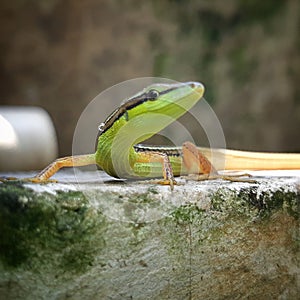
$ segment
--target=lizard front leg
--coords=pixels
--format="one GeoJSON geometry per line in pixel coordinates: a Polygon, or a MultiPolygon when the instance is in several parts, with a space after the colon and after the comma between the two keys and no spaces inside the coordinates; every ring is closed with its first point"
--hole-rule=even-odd
{"type": "Polygon", "coordinates": [[[173,172],[172,168],[168,155],[164,153],[158,152],[146,151],[138,154],[136,162],[139,163],[151,164],[152,163],[160,163],[162,166],[162,171],[163,177],[164,179],[157,182],[159,184],[166,185],[170,185],[171,190],[173,190],[176,183],[173,172]]]}

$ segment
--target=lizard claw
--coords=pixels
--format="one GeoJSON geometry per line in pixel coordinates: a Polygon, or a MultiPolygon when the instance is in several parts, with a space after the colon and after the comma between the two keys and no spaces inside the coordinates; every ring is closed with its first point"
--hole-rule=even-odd
{"type": "Polygon", "coordinates": [[[160,180],[155,183],[163,185],[169,185],[172,192],[174,189],[174,185],[177,185],[177,182],[173,179],[163,179],[165,180],[160,180]]]}
{"type": "Polygon", "coordinates": [[[24,181],[37,184],[55,183],[59,182],[58,181],[53,179],[41,179],[38,177],[31,177],[33,178],[29,178],[21,179],[24,181]]]}

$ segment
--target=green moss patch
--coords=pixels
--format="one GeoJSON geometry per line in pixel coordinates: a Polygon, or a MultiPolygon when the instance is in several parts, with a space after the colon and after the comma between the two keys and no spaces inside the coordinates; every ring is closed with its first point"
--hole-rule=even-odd
{"type": "Polygon", "coordinates": [[[11,183],[0,184],[0,258],[4,267],[17,267],[26,264],[34,265],[34,258],[43,256],[43,262],[51,259],[56,260],[55,254],[57,250],[57,265],[65,270],[79,271],[85,268],[93,262],[92,248],[89,233],[96,229],[95,219],[88,216],[94,212],[88,207],[88,202],[81,192],[58,192],[57,195],[51,195],[47,193],[37,194],[28,188],[24,188],[21,184],[11,183]]]}

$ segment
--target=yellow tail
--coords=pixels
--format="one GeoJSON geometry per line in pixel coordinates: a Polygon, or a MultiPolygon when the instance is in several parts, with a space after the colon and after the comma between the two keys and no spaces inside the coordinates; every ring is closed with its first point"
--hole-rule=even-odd
{"type": "Polygon", "coordinates": [[[239,150],[199,148],[200,151],[210,160],[217,170],[285,170],[300,169],[300,153],[280,153],[262,152],[240,151],[239,150]]]}

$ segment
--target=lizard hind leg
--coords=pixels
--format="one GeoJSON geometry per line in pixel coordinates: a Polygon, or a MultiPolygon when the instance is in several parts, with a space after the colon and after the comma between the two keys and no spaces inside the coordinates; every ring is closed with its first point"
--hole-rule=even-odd
{"type": "Polygon", "coordinates": [[[183,157],[183,162],[189,174],[194,174],[198,175],[203,174],[207,176],[205,177],[209,177],[209,174],[214,175],[218,174],[217,171],[207,158],[205,157],[193,143],[189,142],[185,142],[182,147],[183,157]]]}
{"type": "Polygon", "coordinates": [[[234,182],[245,182],[254,183],[257,181],[241,178],[239,177],[250,177],[250,174],[226,175],[219,174],[215,167],[211,163],[192,142],[185,142],[182,147],[183,157],[183,162],[188,172],[188,178],[194,180],[200,181],[207,180],[221,179],[234,182]]]}
{"type": "Polygon", "coordinates": [[[67,167],[73,167],[84,166],[92,164],[96,164],[95,158],[95,154],[84,154],[86,155],[69,156],[57,159],[40,172],[39,174],[32,178],[28,179],[30,181],[36,183],[46,182],[50,181],[52,181],[48,179],[53,176],[56,172],[62,168],[67,167]]]}

